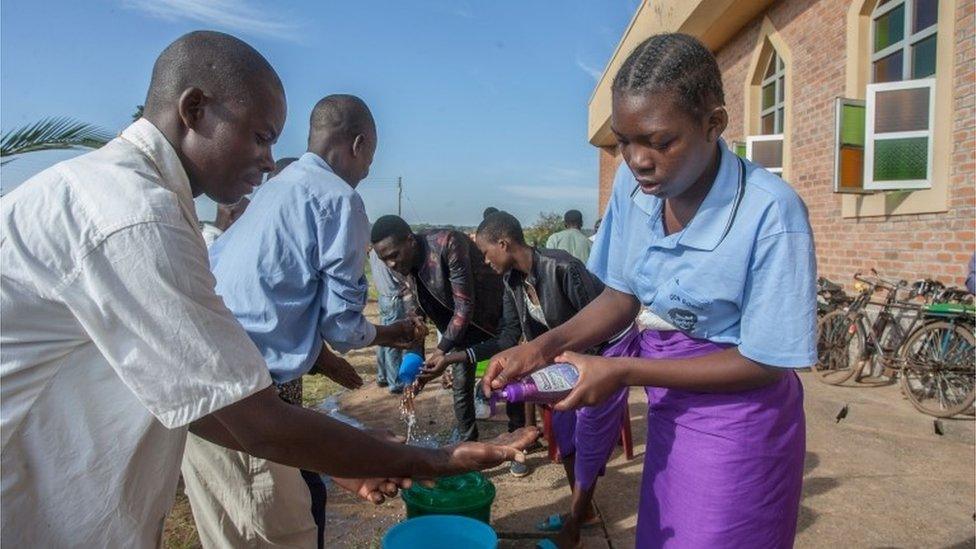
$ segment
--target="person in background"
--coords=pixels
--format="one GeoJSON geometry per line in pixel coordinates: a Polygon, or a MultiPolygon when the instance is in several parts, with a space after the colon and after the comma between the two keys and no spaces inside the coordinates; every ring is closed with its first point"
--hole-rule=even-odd
{"type": "MultiPolygon", "coordinates": [[[[442,335],[436,349],[427,356],[426,365],[444,364],[435,377],[443,373],[447,366],[439,360],[447,353],[466,348],[497,337],[502,310],[503,288],[501,277],[484,262],[484,257],[470,238],[459,231],[445,229],[414,232],[402,218],[394,215],[380,217],[372,226],[371,239],[376,254],[390,269],[411,280],[415,303],[442,335]]],[[[452,366],[452,388],[454,395],[454,409],[461,440],[478,440],[474,399],[475,364],[467,361],[452,366]]],[[[509,432],[525,425],[525,410],[522,404],[506,406],[509,432]]]]}
{"type": "MultiPolygon", "coordinates": [[[[355,390],[363,381],[348,362],[331,352],[330,347],[342,352],[374,345],[410,347],[424,334],[420,321],[403,320],[389,325],[374,326],[363,315],[368,288],[364,274],[369,226],[365,209],[356,187],[367,176],[377,143],[376,127],[368,107],[357,96],[331,95],[320,100],[311,112],[307,152],[257,191],[247,212],[209,250],[217,292],[263,354],[282,399],[293,405],[302,406],[302,376],[315,369],[355,390]]],[[[322,546],[324,529],[324,488],[318,474],[305,470],[304,478],[297,469],[226,449],[190,434],[184,458],[183,474],[202,543],[211,548],[228,541],[233,546],[244,546],[256,538],[267,547],[287,546],[310,535],[322,546]],[[311,514],[298,511],[311,508],[311,514]]]]}
{"type": "Polygon", "coordinates": [[[594,226],[594,234],[589,237],[589,240],[592,242],[590,243],[595,242],[599,228],[602,222],[602,218],[599,218],[595,221],[594,226]]]}
{"type": "MultiPolygon", "coordinates": [[[[391,325],[406,318],[406,308],[404,302],[405,283],[380,260],[375,251],[371,249],[368,255],[372,282],[376,290],[381,324],[386,325],[391,325]]],[[[377,350],[377,384],[381,387],[389,387],[390,394],[399,394],[403,392],[404,387],[397,382],[399,367],[402,360],[403,350],[395,347],[379,346],[377,350]]]]}
{"type": "Polygon", "coordinates": [[[205,243],[208,248],[213,244],[218,237],[224,233],[231,224],[243,214],[250,202],[246,196],[236,203],[231,205],[218,204],[216,208],[216,215],[213,223],[205,222],[202,223],[201,230],[205,243]]]}
{"type": "Polygon", "coordinates": [[[582,213],[577,210],[568,210],[564,216],[564,223],[565,229],[551,235],[546,241],[545,248],[564,250],[585,264],[589,257],[591,245],[591,241],[581,230],[583,223],[582,213]]]}
{"type": "Polygon", "coordinates": [[[194,207],[194,198],[204,194],[219,203],[234,204],[254,189],[274,166],[271,149],[283,127],[287,113],[284,89],[276,72],[260,53],[233,36],[211,30],[186,33],[164,49],[154,64],[143,116],[106,145],[40,172],[6,196],[0,204],[0,262],[4,270],[0,282],[0,478],[0,544],[6,547],[158,547],[177,489],[180,462],[188,429],[209,441],[276,462],[348,479],[346,488],[375,503],[393,494],[412,477],[428,478],[493,467],[514,458],[539,435],[530,428],[495,440],[496,444],[463,443],[441,448],[417,448],[364,432],[324,415],[287,404],[279,397],[260,352],[214,290],[214,281],[194,207]]]}
{"type": "MultiPolygon", "coordinates": [[[[506,212],[498,212],[485,219],[477,229],[476,243],[490,266],[504,277],[505,289],[502,324],[498,337],[443,356],[439,362],[425,367],[420,378],[424,381],[443,369],[444,365],[485,360],[518,344],[521,340],[530,341],[569,320],[599,295],[604,289],[603,283],[589,272],[583,263],[562,250],[538,249],[527,245],[521,225],[515,217],[506,212]]],[[[572,494],[569,514],[552,514],[537,526],[539,530],[556,533],[559,546],[575,546],[580,540],[580,528],[599,524],[599,519],[592,503],[597,477],[602,473],[618,439],[627,404],[628,388],[622,387],[602,404],[573,411],[552,413],[552,428],[572,494]]],[[[607,357],[639,355],[637,327],[630,325],[621,333],[589,351],[607,357]]]]}

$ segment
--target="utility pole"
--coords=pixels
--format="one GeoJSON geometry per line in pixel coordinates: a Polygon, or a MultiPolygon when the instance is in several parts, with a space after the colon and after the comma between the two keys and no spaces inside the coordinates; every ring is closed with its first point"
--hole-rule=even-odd
{"type": "Polygon", "coordinates": [[[398,197],[397,212],[397,216],[402,218],[402,196],[403,192],[402,181],[402,177],[398,175],[397,181],[398,197]]]}

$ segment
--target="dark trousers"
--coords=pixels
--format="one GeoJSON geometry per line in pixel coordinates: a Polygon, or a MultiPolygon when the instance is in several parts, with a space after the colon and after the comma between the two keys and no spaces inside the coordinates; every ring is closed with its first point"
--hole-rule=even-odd
{"type": "Polygon", "coordinates": [[[311,497],[311,512],[318,531],[318,549],[324,549],[325,515],[325,510],[327,499],[327,491],[324,483],[318,473],[304,470],[301,470],[301,475],[308,486],[311,497]]]}
{"type": "MultiPolygon", "coordinates": [[[[453,385],[453,405],[461,441],[476,441],[478,437],[474,405],[475,373],[476,365],[464,363],[452,365],[453,385]]],[[[511,432],[526,425],[525,407],[523,403],[506,403],[506,413],[508,417],[508,431],[511,432]]],[[[467,341],[467,345],[474,345],[489,336],[474,337],[467,341]]]]}

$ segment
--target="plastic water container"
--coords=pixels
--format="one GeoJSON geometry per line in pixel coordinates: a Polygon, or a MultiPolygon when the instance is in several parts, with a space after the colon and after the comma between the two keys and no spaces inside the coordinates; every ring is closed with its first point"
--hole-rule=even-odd
{"type": "Polygon", "coordinates": [[[402,492],[401,497],[406,505],[407,517],[412,518],[429,515],[456,515],[468,517],[489,524],[492,504],[495,497],[495,488],[492,482],[480,472],[470,472],[465,474],[437,479],[433,487],[427,487],[418,482],[402,492]]]}
{"type": "Polygon", "coordinates": [[[419,375],[421,369],[425,360],[418,353],[409,352],[404,354],[399,369],[397,379],[397,383],[403,385],[409,385],[413,383],[419,375]]]}
{"type": "Polygon", "coordinates": [[[491,527],[481,522],[467,517],[440,515],[430,515],[408,520],[393,527],[383,536],[382,549],[413,549],[417,548],[434,549],[496,549],[498,542],[498,536],[491,527]]]}

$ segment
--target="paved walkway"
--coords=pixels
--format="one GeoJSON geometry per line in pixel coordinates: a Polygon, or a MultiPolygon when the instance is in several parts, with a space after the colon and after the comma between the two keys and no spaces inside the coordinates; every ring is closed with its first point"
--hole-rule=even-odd
{"type": "MultiPolygon", "coordinates": [[[[943,435],[936,434],[932,418],[917,413],[894,386],[867,388],[829,387],[818,382],[808,373],[804,373],[808,437],[804,490],[796,547],[974,547],[975,482],[974,423],[971,419],[942,420],[943,435]],[[843,406],[848,404],[848,415],[838,423],[836,417],[843,406]]],[[[520,480],[510,476],[506,467],[487,472],[498,488],[492,520],[506,548],[533,547],[538,535],[533,527],[543,516],[567,510],[570,497],[561,466],[549,463],[542,451],[529,456],[533,474],[520,480]]],[[[596,501],[603,520],[602,526],[585,532],[585,548],[632,548],[644,442],[646,403],[641,390],[631,391],[631,415],[637,455],[631,462],[617,452],[598,488],[596,501]]],[[[330,505],[330,546],[364,546],[404,516],[399,499],[377,507],[363,505],[335,492],[330,505]]],[[[342,411],[372,426],[400,427],[396,415],[396,402],[374,386],[341,399],[342,411]]],[[[450,392],[440,390],[426,392],[417,406],[421,418],[434,431],[450,422],[450,392]]],[[[491,433],[504,427],[499,421],[483,422],[483,430],[491,433]]]]}

